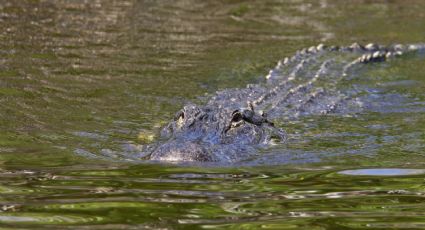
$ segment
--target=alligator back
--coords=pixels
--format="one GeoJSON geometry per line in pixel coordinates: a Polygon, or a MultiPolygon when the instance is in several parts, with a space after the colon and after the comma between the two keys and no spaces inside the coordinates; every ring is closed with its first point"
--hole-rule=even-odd
{"type": "Polygon", "coordinates": [[[205,105],[201,106],[190,104],[177,113],[175,118],[161,131],[164,142],[156,143],[150,156],[151,160],[170,161],[201,161],[234,162],[241,161],[256,155],[259,147],[263,148],[277,140],[286,141],[286,135],[283,129],[274,125],[274,120],[289,119],[305,115],[340,114],[353,114],[367,109],[374,110],[382,110],[383,106],[390,104],[370,96],[370,92],[376,90],[364,85],[355,84],[357,78],[364,76],[368,71],[385,66],[392,59],[412,53],[424,53],[425,45],[403,45],[383,46],[372,44],[365,46],[356,44],[346,47],[327,47],[320,45],[299,51],[292,58],[286,58],[278,62],[277,66],[269,72],[264,83],[251,85],[241,89],[229,89],[217,92],[205,105]]]}
{"type": "Polygon", "coordinates": [[[326,47],[320,43],[317,47],[312,47],[298,51],[294,56],[279,61],[276,67],[272,69],[266,77],[266,84],[248,85],[246,89],[232,89],[219,92],[207,103],[216,106],[225,106],[224,104],[234,107],[246,107],[249,102],[257,109],[266,113],[269,119],[289,119],[303,115],[316,115],[332,113],[356,113],[368,106],[368,101],[363,100],[362,95],[368,90],[352,83],[357,77],[365,75],[370,68],[374,69],[384,67],[392,59],[412,53],[423,53],[425,49],[423,44],[382,46],[374,44],[363,46],[355,43],[347,47],[326,47]]]}

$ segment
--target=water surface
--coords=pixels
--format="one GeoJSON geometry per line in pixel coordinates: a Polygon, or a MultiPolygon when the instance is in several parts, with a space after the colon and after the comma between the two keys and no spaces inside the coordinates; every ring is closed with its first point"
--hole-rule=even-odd
{"type": "Polygon", "coordinates": [[[389,103],[355,116],[315,116],[279,122],[289,135],[290,142],[259,152],[260,157],[236,166],[219,167],[187,166],[154,164],[135,160],[141,145],[154,141],[160,128],[187,102],[204,103],[216,89],[243,87],[248,83],[258,83],[278,61],[299,49],[320,43],[346,45],[356,41],[362,43],[374,42],[383,44],[424,42],[425,34],[424,13],[425,3],[421,1],[353,1],[349,4],[345,1],[89,1],[21,1],[3,0],[0,5],[0,227],[5,228],[133,229],[150,228],[181,229],[212,228],[255,229],[259,228],[282,229],[424,228],[425,215],[423,174],[425,168],[424,59],[406,57],[370,71],[354,83],[380,88],[375,97],[389,97],[389,103]]]}

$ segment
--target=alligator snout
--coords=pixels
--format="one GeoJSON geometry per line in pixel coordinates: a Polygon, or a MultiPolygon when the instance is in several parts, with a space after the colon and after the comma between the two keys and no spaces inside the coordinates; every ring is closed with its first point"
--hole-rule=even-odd
{"type": "Polygon", "coordinates": [[[163,144],[153,151],[150,158],[153,160],[173,162],[180,162],[184,161],[186,162],[190,161],[199,162],[212,162],[217,161],[207,146],[195,143],[196,142],[183,142],[175,140],[176,141],[171,141],[163,144]]]}

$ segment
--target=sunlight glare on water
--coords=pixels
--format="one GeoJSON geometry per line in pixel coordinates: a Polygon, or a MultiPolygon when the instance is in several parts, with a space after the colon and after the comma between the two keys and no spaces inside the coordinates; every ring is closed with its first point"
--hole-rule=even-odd
{"type": "Polygon", "coordinates": [[[360,176],[364,175],[375,176],[396,176],[413,175],[424,174],[425,170],[421,169],[407,169],[387,168],[383,168],[379,169],[365,169],[349,170],[345,170],[340,172],[341,174],[350,175],[356,175],[360,176]]]}

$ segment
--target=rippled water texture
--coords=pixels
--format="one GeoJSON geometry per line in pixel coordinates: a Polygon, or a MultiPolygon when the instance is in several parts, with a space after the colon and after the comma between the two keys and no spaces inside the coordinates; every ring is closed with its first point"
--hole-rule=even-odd
{"type": "Polygon", "coordinates": [[[81,229],[131,229],[154,228],[177,229],[212,228],[251,229],[265,228],[272,229],[352,229],[425,228],[424,182],[425,168],[425,92],[425,59],[407,56],[372,68],[354,83],[383,89],[370,94],[376,97],[388,97],[389,104],[354,116],[311,116],[278,123],[289,135],[288,144],[275,146],[258,153],[261,157],[241,166],[213,167],[155,164],[135,160],[141,146],[156,140],[159,129],[187,102],[204,103],[212,93],[219,89],[242,87],[249,83],[257,83],[277,61],[299,49],[320,43],[342,45],[371,42],[384,44],[425,42],[425,3],[420,1],[258,1],[85,1],[1,0],[0,7],[0,228],[81,229]]]}

